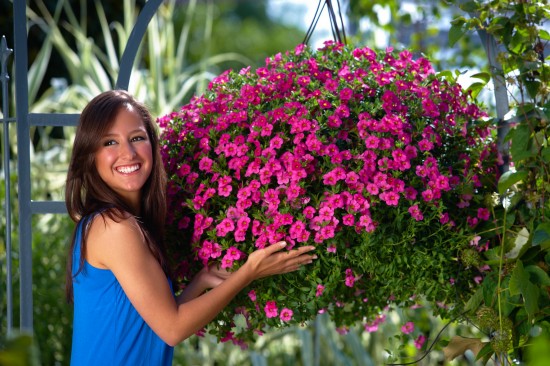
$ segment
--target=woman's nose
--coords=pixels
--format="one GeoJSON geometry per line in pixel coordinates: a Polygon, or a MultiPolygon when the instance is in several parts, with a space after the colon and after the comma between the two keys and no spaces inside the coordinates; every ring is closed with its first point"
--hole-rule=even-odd
{"type": "Polygon", "coordinates": [[[134,146],[129,142],[125,142],[127,143],[123,143],[121,147],[122,148],[121,155],[126,158],[132,158],[136,155],[136,151],[134,146]]]}

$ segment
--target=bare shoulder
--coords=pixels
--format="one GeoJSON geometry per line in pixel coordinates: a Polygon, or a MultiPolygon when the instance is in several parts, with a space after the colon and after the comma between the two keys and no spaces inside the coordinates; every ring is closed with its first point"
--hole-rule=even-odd
{"type": "Polygon", "coordinates": [[[89,225],[87,240],[86,260],[92,265],[99,268],[111,268],[113,262],[116,263],[122,257],[131,253],[135,255],[141,253],[145,254],[149,253],[143,234],[135,217],[129,214],[125,214],[119,218],[115,218],[105,214],[95,216],[89,225]]]}

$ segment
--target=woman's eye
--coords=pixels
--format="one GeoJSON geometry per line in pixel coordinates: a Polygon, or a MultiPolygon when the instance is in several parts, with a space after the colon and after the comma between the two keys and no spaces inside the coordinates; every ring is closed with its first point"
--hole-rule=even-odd
{"type": "Polygon", "coordinates": [[[111,140],[106,140],[103,145],[106,146],[111,146],[117,143],[115,142],[117,141],[111,140]]]}
{"type": "Polygon", "coordinates": [[[138,136],[134,137],[130,140],[133,141],[141,141],[145,140],[145,137],[141,136],[138,136]]]}

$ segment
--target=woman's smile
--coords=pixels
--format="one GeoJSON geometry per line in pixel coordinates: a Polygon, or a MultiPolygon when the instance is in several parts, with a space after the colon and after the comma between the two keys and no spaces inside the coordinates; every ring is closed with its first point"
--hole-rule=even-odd
{"type": "Polygon", "coordinates": [[[136,165],[125,166],[121,166],[116,168],[117,171],[124,174],[130,174],[140,169],[141,165],[139,164],[134,164],[136,165]]]}

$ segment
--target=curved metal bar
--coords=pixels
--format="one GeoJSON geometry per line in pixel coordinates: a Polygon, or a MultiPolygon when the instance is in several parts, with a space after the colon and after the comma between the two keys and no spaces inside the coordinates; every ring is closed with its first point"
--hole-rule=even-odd
{"type": "Polygon", "coordinates": [[[150,21],[160,6],[163,0],[148,0],[139,15],[130,35],[121,59],[118,78],[116,84],[116,89],[128,89],[130,77],[137,52],[145,33],[150,21]]]}

